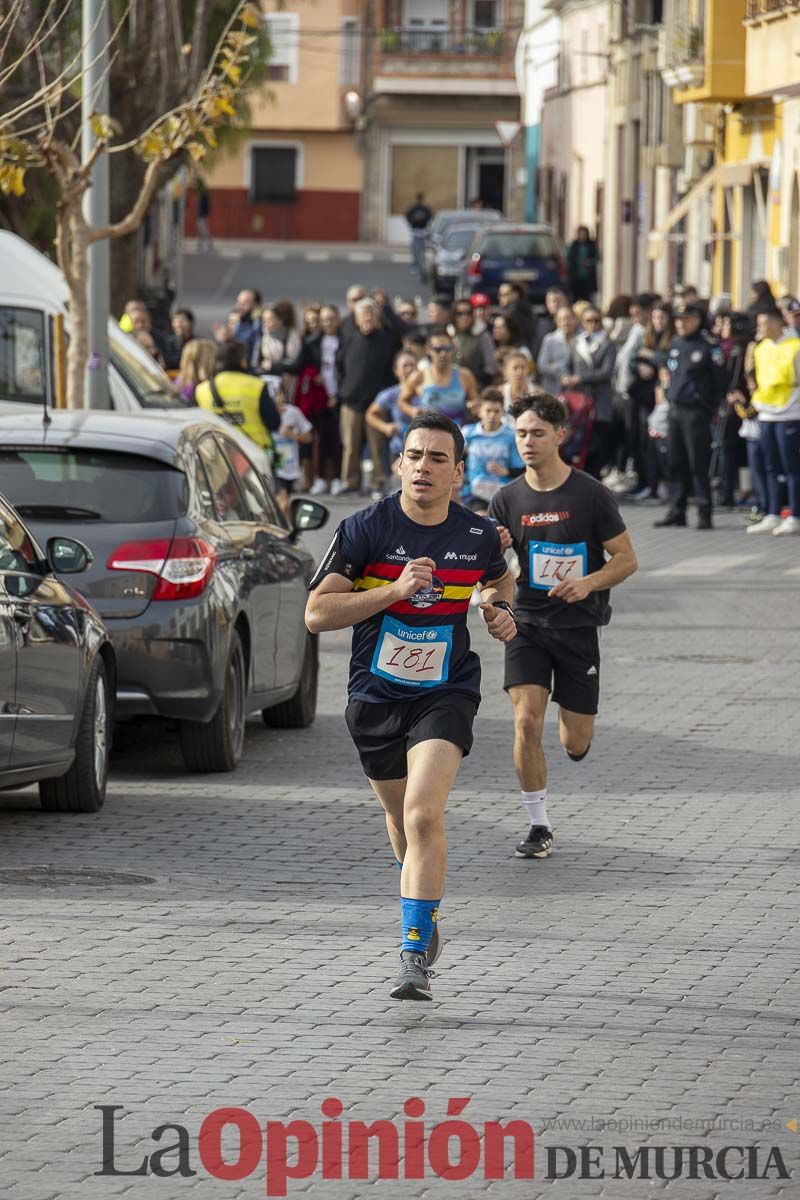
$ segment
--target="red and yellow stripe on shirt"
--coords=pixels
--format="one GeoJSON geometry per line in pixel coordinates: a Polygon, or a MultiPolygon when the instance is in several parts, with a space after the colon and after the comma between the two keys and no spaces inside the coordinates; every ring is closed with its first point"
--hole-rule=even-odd
{"type": "MultiPolygon", "coordinates": [[[[442,598],[428,609],[419,608],[406,600],[397,602],[384,611],[395,614],[422,616],[426,614],[437,617],[467,612],[473,589],[485,573],[480,569],[462,570],[437,568],[433,574],[445,585],[442,598]]],[[[399,577],[404,569],[403,564],[369,563],[364,569],[364,574],[355,579],[353,587],[355,591],[385,586],[399,577]]]]}

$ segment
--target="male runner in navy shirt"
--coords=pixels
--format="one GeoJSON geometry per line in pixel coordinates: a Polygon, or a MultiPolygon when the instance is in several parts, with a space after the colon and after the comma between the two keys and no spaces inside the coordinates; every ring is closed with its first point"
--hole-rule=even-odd
{"type": "Polygon", "coordinates": [[[346,721],[366,774],[385,811],[388,832],[396,858],[401,865],[402,939],[400,972],[390,993],[394,999],[431,1000],[430,967],[442,948],[436,923],[445,881],[447,851],[444,812],[461,761],[472,749],[472,728],[480,700],[480,660],[471,649],[466,619],[474,586],[482,588],[482,614],[493,637],[508,643],[517,633],[511,604],[514,589],[493,524],[451,501],[451,491],[463,483],[463,436],[455,424],[442,414],[427,410],[413,419],[407,431],[399,467],[402,491],[342,521],[312,582],[305,620],[312,634],[354,626],[346,721]]]}

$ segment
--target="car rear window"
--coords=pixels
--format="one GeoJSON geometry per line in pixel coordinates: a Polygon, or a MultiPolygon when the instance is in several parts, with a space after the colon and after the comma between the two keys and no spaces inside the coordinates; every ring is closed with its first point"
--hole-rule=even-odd
{"type": "Polygon", "coordinates": [[[138,455],[72,448],[12,449],[0,448],[0,491],[26,516],[47,515],[49,510],[64,519],[91,520],[107,523],[144,523],[174,518],[186,512],[187,483],[185,475],[167,464],[138,455]]]}
{"type": "Polygon", "coordinates": [[[479,226],[473,226],[469,227],[459,227],[444,231],[442,242],[443,247],[448,250],[460,250],[465,249],[473,239],[479,226]]]}
{"type": "Polygon", "coordinates": [[[492,233],[487,236],[480,249],[483,257],[503,259],[520,257],[529,258],[545,258],[558,256],[559,252],[557,244],[551,235],[544,233],[492,233]]]}

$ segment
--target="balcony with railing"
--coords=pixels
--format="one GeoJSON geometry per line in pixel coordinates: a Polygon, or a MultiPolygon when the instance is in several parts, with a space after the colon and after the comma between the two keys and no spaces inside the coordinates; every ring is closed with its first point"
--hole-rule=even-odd
{"type": "Polygon", "coordinates": [[[800,12],[800,0],[747,0],[745,17],[747,21],[757,20],[789,14],[793,12],[800,12]]]}
{"type": "Polygon", "coordinates": [[[746,0],[675,0],[669,9],[662,36],[660,51],[660,66],[664,82],[675,90],[675,98],[678,103],[740,100],[744,96],[745,25],[746,0]]]}
{"type": "Polygon", "coordinates": [[[746,11],[746,90],[749,97],[768,97],[781,93],[796,94],[800,83],[800,0],[749,0],[746,11]]]}
{"type": "Polygon", "coordinates": [[[705,42],[706,38],[705,19],[705,6],[703,0],[674,0],[663,29],[660,51],[662,76],[669,87],[696,88],[702,86],[705,79],[705,42]]]}

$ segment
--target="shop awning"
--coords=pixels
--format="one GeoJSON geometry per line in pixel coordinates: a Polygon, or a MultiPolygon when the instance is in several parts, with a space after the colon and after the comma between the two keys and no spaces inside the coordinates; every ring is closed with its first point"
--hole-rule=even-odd
{"type": "Polygon", "coordinates": [[[672,209],[662,224],[648,235],[648,246],[647,255],[649,260],[654,261],[660,257],[666,237],[675,226],[686,217],[696,201],[712,187],[717,180],[720,169],[719,165],[715,165],[691,187],[672,209]]]}

